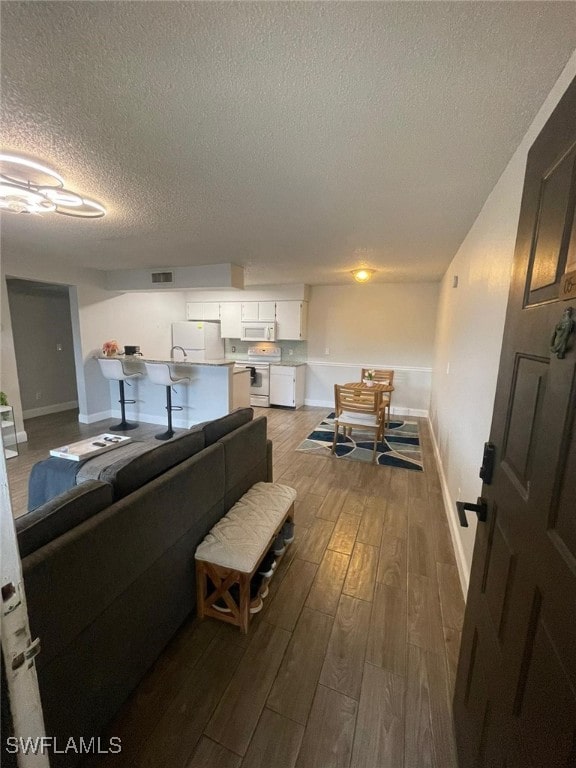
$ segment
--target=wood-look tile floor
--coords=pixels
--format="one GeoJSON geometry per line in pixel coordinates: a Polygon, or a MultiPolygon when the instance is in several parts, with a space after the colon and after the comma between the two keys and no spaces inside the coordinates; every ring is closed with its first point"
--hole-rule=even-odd
{"type": "MultiPolygon", "coordinates": [[[[419,420],[425,470],[421,473],[298,453],[294,449],[326,413],[326,409],[306,407],[295,412],[277,409],[255,409],[268,417],[268,433],[274,444],[274,479],[297,489],[296,536],[276,571],[262,612],[254,616],[248,636],[216,620],[186,623],[111,724],[107,734],[122,738],[122,753],[89,760],[90,768],[311,768],[456,768],[451,703],[464,606],[427,424],[419,420]]],[[[24,467],[38,460],[38,443],[8,465],[18,509],[22,509],[24,467]]],[[[68,425],[59,432],[62,443],[89,428],[68,425]]],[[[102,424],[89,427],[93,435],[107,428],[102,424]]],[[[141,427],[153,435],[157,427],[141,427]]]]}

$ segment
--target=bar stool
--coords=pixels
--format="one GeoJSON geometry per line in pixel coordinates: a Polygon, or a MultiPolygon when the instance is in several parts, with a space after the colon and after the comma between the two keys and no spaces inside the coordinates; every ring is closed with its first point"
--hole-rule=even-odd
{"type": "Polygon", "coordinates": [[[139,423],[130,423],[126,421],[125,408],[125,404],[134,404],[136,400],[126,400],[124,390],[124,382],[130,379],[139,377],[143,374],[139,372],[130,373],[125,371],[122,360],[115,358],[98,358],[98,362],[102,373],[104,377],[110,380],[115,380],[119,382],[119,387],[120,397],[119,401],[121,408],[121,421],[119,424],[109,427],[109,431],[125,431],[137,428],[139,423]]]}
{"type": "Polygon", "coordinates": [[[168,364],[164,363],[153,363],[145,362],[146,370],[149,378],[151,382],[159,385],[165,386],[166,390],[167,431],[163,433],[155,435],[156,439],[165,440],[172,438],[174,434],[172,427],[172,411],[177,410],[183,410],[182,406],[172,406],[171,394],[172,386],[178,383],[190,381],[190,377],[175,377],[168,364]]]}

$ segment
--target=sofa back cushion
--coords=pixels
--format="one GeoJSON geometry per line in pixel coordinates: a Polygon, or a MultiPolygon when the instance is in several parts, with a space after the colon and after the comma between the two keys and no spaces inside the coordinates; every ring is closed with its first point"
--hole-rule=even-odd
{"type": "Polygon", "coordinates": [[[25,557],[64,533],[112,504],[113,500],[112,487],[108,483],[95,480],[91,480],[74,487],[55,497],[46,503],[32,511],[16,519],[15,524],[21,559],[25,557]]]}
{"type": "Polygon", "coordinates": [[[224,447],[225,481],[225,492],[224,499],[226,510],[230,509],[246,491],[256,483],[262,481],[266,482],[273,480],[269,475],[268,447],[267,442],[267,417],[259,417],[226,435],[217,442],[224,447]]]}
{"type": "Polygon", "coordinates": [[[100,474],[100,479],[109,483],[113,486],[115,499],[123,498],[173,467],[200,452],[205,446],[204,432],[200,429],[193,429],[168,441],[153,446],[136,457],[120,460],[104,468],[100,474]]]}
{"type": "Polygon", "coordinates": [[[254,413],[253,408],[239,408],[222,417],[206,423],[201,426],[205,437],[205,442],[206,446],[212,445],[226,435],[247,423],[252,421],[254,413]]]}
{"type": "MultiPolygon", "coordinates": [[[[178,602],[182,611],[177,619],[180,624],[195,603],[194,549],[223,514],[224,460],[222,447],[217,444],[184,461],[136,491],[111,505],[99,515],[89,519],[23,560],[22,564],[32,632],[42,638],[42,653],[38,659],[38,669],[45,667],[70,643],[93,622],[98,623],[107,607],[123,594],[127,603],[141,601],[138,584],[144,572],[154,573],[160,590],[177,570],[182,572],[180,586],[169,598],[163,597],[156,611],[147,617],[150,626],[142,625],[141,632],[145,635],[161,625],[170,601],[178,602]],[[176,553],[185,544],[186,550],[177,562],[176,553]]],[[[90,653],[89,642],[85,653],[90,653]]]]}

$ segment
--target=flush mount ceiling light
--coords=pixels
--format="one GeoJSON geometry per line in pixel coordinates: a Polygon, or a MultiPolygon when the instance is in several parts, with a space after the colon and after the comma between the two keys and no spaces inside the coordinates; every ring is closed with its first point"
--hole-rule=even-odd
{"type": "Polygon", "coordinates": [[[376,271],[377,270],[365,268],[360,268],[351,271],[354,278],[357,282],[362,283],[368,282],[376,271]]]}
{"type": "Polygon", "coordinates": [[[106,215],[106,210],[101,204],[83,197],[64,188],[64,179],[55,171],[35,161],[9,154],[0,154],[0,210],[15,213],[37,214],[52,213],[82,218],[98,218],[106,215]]]}

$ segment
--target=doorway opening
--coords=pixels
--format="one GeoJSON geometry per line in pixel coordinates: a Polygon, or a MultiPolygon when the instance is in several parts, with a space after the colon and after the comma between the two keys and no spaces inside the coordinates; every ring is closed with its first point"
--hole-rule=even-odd
{"type": "Polygon", "coordinates": [[[78,408],[78,390],[76,373],[69,286],[65,285],[12,278],[6,279],[23,420],[78,408]]]}

